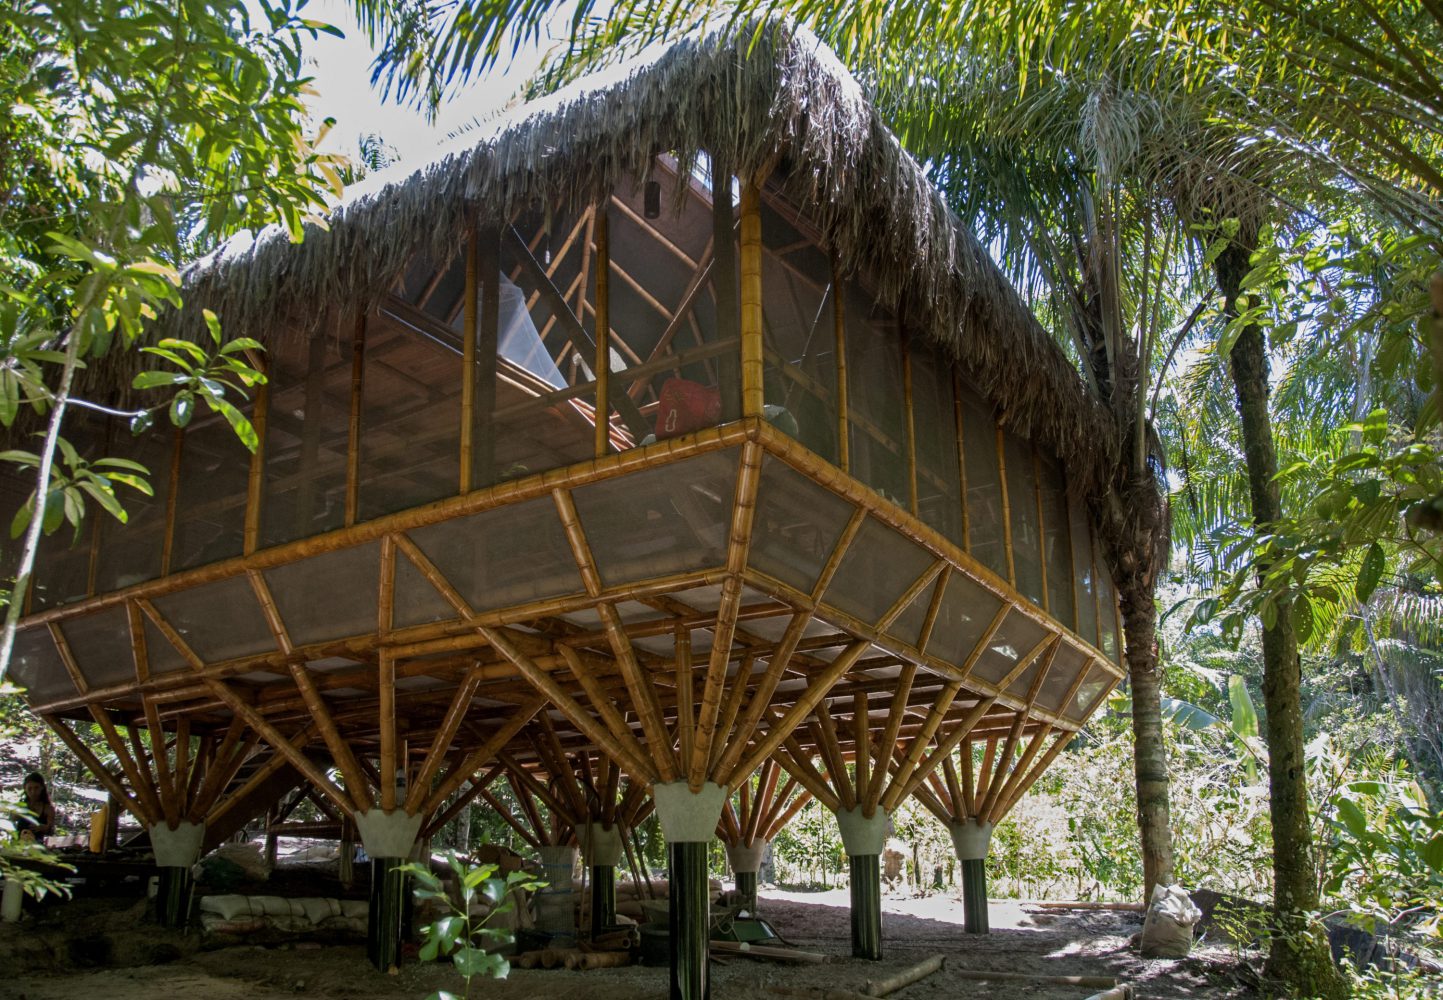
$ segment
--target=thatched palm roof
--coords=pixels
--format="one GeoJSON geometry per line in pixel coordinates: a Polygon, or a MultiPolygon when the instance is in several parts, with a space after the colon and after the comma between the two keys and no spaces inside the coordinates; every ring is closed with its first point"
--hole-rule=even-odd
{"type": "Polygon", "coordinates": [[[1057,451],[1077,482],[1099,490],[1111,467],[1117,436],[1106,411],[1089,396],[1077,373],[970,231],[959,224],[917,163],[901,147],[845,68],[812,33],[778,22],[765,31],[684,41],[516,109],[486,133],[472,133],[419,167],[388,171],[367,180],[330,214],[328,228],[312,227],[298,246],[278,230],[230,243],[186,271],[184,325],[208,306],[221,316],[228,336],[250,335],[266,343],[279,317],[315,314],[318,304],[368,306],[390,287],[418,251],[444,261],[461,246],[473,217],[466,207],[499,220],[534,204],[580,203],[647,172],[657,153],[674,153],[685,163],[705,149],[746,177],[767,166],[784,165],[784,192],[814,220],[845,272],[869,273],[884,304],[897,309],[912,330],[928,336],[959,361],[973,382],[997,405],[1008,427],[1057,451]]]}

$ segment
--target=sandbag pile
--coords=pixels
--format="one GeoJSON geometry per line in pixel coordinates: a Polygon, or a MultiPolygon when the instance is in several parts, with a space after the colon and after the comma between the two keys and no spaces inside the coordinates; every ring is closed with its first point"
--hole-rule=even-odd
{"type": "Polygon", "coordinates": [[[316,931],[333,931],[365,934],[367,923],[368,905],[365,901],[315,897],[291,898],[229,894],[204,896],[200,901],[201,924],[205,933],[222,934],[247,934],[270,930],[288,933],[302,933],[316,931]]]}

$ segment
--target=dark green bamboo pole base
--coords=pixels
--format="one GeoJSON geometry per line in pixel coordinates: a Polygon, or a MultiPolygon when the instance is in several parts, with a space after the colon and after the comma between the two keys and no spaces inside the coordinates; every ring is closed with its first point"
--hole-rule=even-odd
{"type": "Polygon", "coordinates": [[[964,931],[970,934],[989,934],[989,919],[985,859],[961,860],[962,891],[964,912],[964,931]]]}
{"type": "Polygon", "coordinates": [[[849,857],[850,876],[852,948],[853,957],[870,960],[880,960],[882,956],[880,882],[880,855],[860,855],[849,857]]]}
{"type": "Polygon", "coordinates": [[[591,933],[593,938],[605,932],[616,924],[616,875],[614,866],[592,866],[591,871],[591,933]]]}
{"type": "Polygon", "coordinates": [[[187,925],[190,906],[192,882],[189,869],[182,867],[160,867],[156,899],[156,917],[162,927],[178,929],[182,929],[187,925]]]}
{"type": "Polygon", "coordinates": [[[383,973],[400,966],[401,960],[403,932],[407,908],[407,876],[401,869],[406,862],[404,858],[374,858],[372,863],[368,918],[367,955],[374,967],[383,973]]]}
{"type": "Polygon", "coordinates": [[[737,893],[740,898],[745,909],[754,916],[756,915],[758,896],[758,873],[754,871],[737,871],[735,875],[735,884],[737,893]]]}
{"type": "Polygon", "coordinates": [[[671,950],[670,1000],[709,1000],[708,952],[709,944],[709,886],[707,874],[708,844],[703,842],[674,842],[669,845],[670,877],[670,904],[669,923],[671,950]]]}

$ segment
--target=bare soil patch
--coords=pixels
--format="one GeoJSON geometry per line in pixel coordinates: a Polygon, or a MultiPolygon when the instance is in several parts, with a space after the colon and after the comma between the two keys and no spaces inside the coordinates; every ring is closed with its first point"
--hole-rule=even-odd
{"type": "MultiPolygon", "coordinates": [[[[760,911],[796,946],[831,956],[827,964],[802,966],[742,958],[713,961],[713,996],[718,1000],[778,1000],[770,986],[821,987],[861,990],[867,982],[937,953],[946,955],[948,967],[1045,975],[1111,976],[1132,984],[1143,998],[1231,998],[1251,995],[1233,978],[1230,952],[1202,943],[1188,960],[1141,960],[1127,942],[1140,928],[1140,914],[1099,911],[1037,912],[1011,900],[992,903],[990,935],[964,935],[960,902],[946,895],[884,898],[883,925],[885,959],[877,963],[851,959],[847,891],[805,892],[764,891],[760,911]]],[[[462,984],[449,965],[410,962],[396,975],[379,974],[369,966],[360,943],[327,945],[303,942],[272,947],[234,946],[210,950],[198,935],[169,934],[141,921],[143,904],[111,905],[107,911],[96,901],[66,915],[52,914],[50,931],[27,924],[0,926],[0,996],[22,1000],[154,1000],[174,997],[246,1000],[310,997],[322,1000],[419,1000],[438,988],[459,990],[462,984]],[[50,938],[58,918],[75,944],[52,950],[48,965],[26,951],[27,936],[50,938]],[[85,947],[103,950],[86,969],[85,947]]],[[[515,970],[505,982],[478,982],[471,995],[499,1000],[548,1000],[554,996],[612,1000],[664,1000],[669,988],[666,968],[635,967],[592,971],[515,970]]],[[[1097,991],[1085,987],[966,981],[943,971],[896,994],[899,1000],[940,1000],[959,997],[1079,1000],[1097,991]]]]}

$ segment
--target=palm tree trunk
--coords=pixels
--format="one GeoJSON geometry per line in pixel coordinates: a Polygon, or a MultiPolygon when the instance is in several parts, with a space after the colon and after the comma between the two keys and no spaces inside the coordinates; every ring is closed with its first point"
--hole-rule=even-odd
{"type": "Polygon", "coordinates": [[[1137,811],[1144,875],[1144,902],[1149,901],[1155,885],[1172,883],[1174,859],[1170,823],[1169,783],[1161,711],[1161,679],[1155,642],[1157,611],[1152,592],[1123,595],[1122,611],[1127,647],[1126,657],[1131,693],[1137,811]]]}
{"type": "MultiPolygon", "coordinates": [[[[1309,820],[1300,687],[1301,667],[1289,601],[1279,601],[1273,625],[1263,627],[1265,734],[1269,752],[1270,812],[1273,838],[1274,930],[1266,971],[1292,995],[1334,998],[1347,994],[1324,937],[1310,920],[1319,903],[1317,872],[1309,820]]],[[[1281,497],[1276,479],[1278,464],[1269,415],[1269,365],[1263,333],[1258,324],[1250,324],[1240,332],[1230,354],[1255,529],[1260,530],[1281,517],[1281,497]]],[[[1220,255],[1215,268],[1229,318],[1239,315],[1242,282],[1248,271],[1252,248],[1235,243],[1220,255]]]]}

